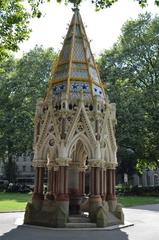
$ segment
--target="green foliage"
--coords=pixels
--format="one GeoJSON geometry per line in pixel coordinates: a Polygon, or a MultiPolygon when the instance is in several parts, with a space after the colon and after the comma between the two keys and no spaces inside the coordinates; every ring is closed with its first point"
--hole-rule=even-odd
{"type": "Polygon", "coordinates": [[[17,51],[19,43],[27,39],[28,39],[30,31],[29,27],[30,19],[34,18],[35,17],[41,17],[42,13],[39,9],[40,5],[45,2],[49,2],[49,0],[44,1],[40,0],[28,0],[24,2],[20,0],[0,0],[0,61],[6,56],[8,55],[10,51],[17,51]]]}
{"type": "MultiPolygon", "coordinates": [[[[123,157],[123,149],[133,151],[133,162],[140,171],[145,167],[155,167],[158,165],[159,157],[159,96],[159,44],[158,40],[159,28],[159,17],[157,16],[153,18],[149,13],[139,16],[138,20],[131,20],[125,23],[122,29],[122,33],[118,41],[111,50],[105,51],[100,60],[100,66],[102,79],[107,83],[107,90],[111,100],[117,103],[117,117],[118,121],[117,132],[117,140],[119,148],[118,155],[122,162],[126,157],[129,162],[131,156],[123,157]]],[[[127,161],[123,161],[122,164],[126,165],[127,161]]],[[[130,169],[127,165],[127,173],[130,169]]],[[[121,169],[122,172],[123,167],[121,169]]]]}
{"type": "Polygon", "coordinates": [[[52,62],[55,57],[55,52],[51,49],[44,49],[41,47],[36,47],[28,53],[23,55],[21,59],[17,60],[11,57],[3,61],[0,67],[1,74],[0,75],[0,106],[1,104],[0,113],[0,159],[6,159],[9,165],[8,167],[11,173],[12,159],[13,155],[22,153],[27,151],[32,150],[33,135],[34,121],[35,107],[37,98],[42,97],[46,94],[47,84],[49,77],[52,62]]]}
{"type": "MultiPolygon", "coordinates": [[[[96,10],[98,10],[110,7],[117,2],[119,1],[117,0],[93,0],[91,1],[94,6],[95,4],[96,10]]],[[[151,0],[134,0],[142,7],[146,7],[147,5],[150,1],[151,0]]],[[[68,3],[73,3],[75,7],[76,6],[79,5],[82,1],[83,0],[66,0],[63,2],[68,3]]],[[[154,4],[157,6],[159,6],[159,0],[154,0],[154,4]]],[[[57,0],[57,2],[62,2],[62,0],[57,0]]]]}
{"type": "MultiPolygon", "coordinates": [[[[29,30],[29,23],[31,19],[35,17],[40,18],[42,14],[41,8],[42,4],[49,2],[51,2],[51,0],[27,0],[23,2],[24,1],[18,0],[0,0],[0,61],[6,56],[8,55],[10,51],[17,51],[19,43],[29,38],[29,34],[31,30],[30,28],[29,30]]],[[[92,4],[94,4],[96,8],[96,10],[98,10],[112,6],[114,3],[118,1],[119,0],[92,0],[92,4]]],[[[63,1],[67,4],[66,5],[69,3],[73,3],[75,7],[79,5],[82,1],[83,0],[65,0],[63,1]]],[[[146,6],[146,4],[150,1],[146,0],[136,0],[140,5],[142,7],[146,6]]],[[[154,2],[158,7],[159,5],[159,0],[154,0],[154,2]]],[[[63,0],[55,0],[58,2],[62,2],[63,0]]]]}

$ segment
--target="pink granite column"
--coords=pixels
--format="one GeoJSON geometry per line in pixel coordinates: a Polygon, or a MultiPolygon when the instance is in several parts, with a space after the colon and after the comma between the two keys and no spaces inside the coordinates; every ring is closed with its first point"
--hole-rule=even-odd
{"type": "Polygon", "coordinates": [[[39,180],[38,189],[38,193],[42,200],[44,198],[43,191],[43,187],[44,173],[44,167],[39,167],[39,180]]]}
{"type": "Polygon", "coordinates": [[[64,168],[64,194],[68,195],[68,168],[66,165],[64,168]]]}
{"type": "Polygon", "coordinates": [[[84,195],[85,193],[85,172],[84,171],[80,171],[79,174],[79,191],[80,195],[84,195]]]}
{"type": "Polygon", "coordinates": [[[58,176],[58,182],[59,180],[58,189],[57,196],[58,200],[65,201],[69,200],[68,199],[68,167],[66,166],[61,166],[59,167],[58,176]]]}
{"type": "Polygon", "coordinates": [[[39,179],[39,169],[37,166],[35,169],[35,177],[34,186],[33,199],[38,198],[38,193],[39,179]]]}
{"type": "Polygon", "coordinates": [[[46,198],[50,200],[54,200],[53,190],[53,186],[54,182],[52,181],[54,181],[53,176],[53,172],[52,168],[50,169],[48,169],[48,182],[47,189],[48,187],[47,192],[46,198]]]}
{"type": "Polygon", "coordinates": [[[102,167],[100,170],[100,194],[102,199],[104,200],[105,199],[104,196],[104,172],[102,167]]]}
{"type": "Polygon", "coordinates": [[[47,188],[48,193],[51,193],[52,191],[52,169],[49,169],[48,171],[48,175],[47,188]]]}
{"type": "Polygon", "coordinates": [[[106,201],[107,195],[107,171],[105,168],[103,171],[103,192],[104,198],[106,201]]]}
{"type": "Polygon", "coordinates": [[[116,176],[115,169],[112,169],[112,193],[113,199],[116,199],[115,184],[116,186],[116,176]]]}
{"type": "Polygon", "coordinates": [[[52,194],[55,195],[56,193],[56,171],[55,173],[54,169],[52,169],[52,194]]]}
{"type": "Polygon", "coordinates": [[[115,193],[115,170],[113,169],[108,169],[107,172],[107,186],[108,190],[107,195],[107,200],[114,200],[116,198],[115,193]]]}
{"type": "Polygon", "coordinates": [[[98,167],[92,167],[91,170],[91,194],[94,195],[100,195],[100,168],[98,167]]]}

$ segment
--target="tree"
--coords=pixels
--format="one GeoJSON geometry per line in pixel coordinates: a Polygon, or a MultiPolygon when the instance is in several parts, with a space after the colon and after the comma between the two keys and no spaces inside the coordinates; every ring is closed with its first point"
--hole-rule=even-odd
{"type": "Polygon", "coordinates": [[[119,146],[119,150],[118,154],[120,155],[120,150],[124,148],[132,150],[135,154],[136,158],[135,163],[137,167],[141,169],[144,162],[144,167],[157,166],[159,162],[159,106],[159,50],[158,36],[159,32],[159,16],[153,17],[148,13],[144,15],[140,15],[137,20],[131,20],[125,23],[122,29],[122,33],[118,41],[111,50],[106,51],[101,57],[100,62],[101,74],[102,78],[108,85],[108,93],[110,96],[111,100],[117,103],[117,116],[118,120],[117,135],[117,141],[119,146]]]}
{"type": "MultiPolygon", "coordinates": [[[[17,51],[19,43],[29,38],[29,34],[31,30],[30,28],[29,30],[29,23],[32,18],[36,17],[40,18],[42,14],[40,6],[45,3],[47,2],[51,2],[51,0],[27,0],[23,2],[24,1],[18,0],[0,0],[0,62],[4,56],[7,56],[9,51],[17,51]]],[[[94,4],[96,8],[96,10],[98,10],[112,6],[114,3],[118,1],[119,0],[92,0],[92,4],[94,4]]],[[[82,2],[82,0],[64,0],[64,2],[67,3],[72,3],[76,6],[82,2]]],[[[136,0],[142,7],[146,6],[146,4],[150,1],[146,0],[136,0]]],[[[154,2],[158,7],[159,5],[159,0],[154,0],[154,2]]],[[[62,2],[63,0],[55,0],[58,2],[62,2]]]]}
{"type": "Polygon", "coordinates": [[[0,69],[1,73],[0,78],[0,89],[1,93],[0,98],[0,103],[1,107],[0,112],[0,159],[7,159],[9,166],[7,167],[8,171],[9,180],[13,179],[11,168],[10,166],[13,166],[13,156],[27,151],[28,150],[32,150],[34,118],[36,101],[38,97],[43,97],[46,92],[50,71],[51,65],[56,55],[53,49],[45,49],[36,46],[35,48],[26,54],[19,60],[15,59],[11,56],[1,64],[0,69]]]}

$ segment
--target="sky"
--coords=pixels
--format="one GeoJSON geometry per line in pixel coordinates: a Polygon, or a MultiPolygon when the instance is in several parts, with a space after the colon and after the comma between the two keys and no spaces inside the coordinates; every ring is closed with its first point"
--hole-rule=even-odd
{"type": "MultiPolygon", "coordinates": [[[[138,14],[143,13],[147,11],[155,14],[159,14],[159,6],[158,8],[153,4],[154,0],[149,0],[149,4],[147,8],[142,9],[136,1],[132,0],[120,0],[116,3],[110,8],[102,10],[98,12],[95,11],[95,6],[91,4],[91,0],[85,0],[80,7],[80,11],[84,24],[86,27],[86,31],[88,38],[91,42],[91,47],[93,54],[97,57],[102,53],[104,49],[110,49],[117,40],[121,32],[121,28],[125,21],[129,19],[133,19],[137,18],[138,14]]],[[[68,24],[70,23],[73,13],[71,9],[72,5],[70,4],[67,6],[58,3],[54,0],[49,3],[42,5],[42,11],[44,16],[39,19],[35,19],[31,20],[30,24],[30,28],[32,29],[29,40],[25,41],[20,45],[20,50],[16,54],[17,58],[21,56],[23,52],[27,52],[31,49],[36,45],[42,45],[46,48],[49,47],[53,47],[57,53],[62,48],[63,38],[67,34],[68,24]]]]}

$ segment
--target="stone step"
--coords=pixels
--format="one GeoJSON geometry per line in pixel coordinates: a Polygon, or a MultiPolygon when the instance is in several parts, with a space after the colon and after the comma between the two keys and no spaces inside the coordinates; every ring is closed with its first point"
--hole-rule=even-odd
{"type": "Polygon", "coordinates": [[[89,223],[90,222],[89,218],[80,216],[72,216],[70,217],[69,218],[69,223],[89,223]]]}
{"type": "Polygon", "coordinates": [[[87,222],[85,223],[66,223],[66,228],[96,228],[96,224],[94,223],[87,222]]]}

